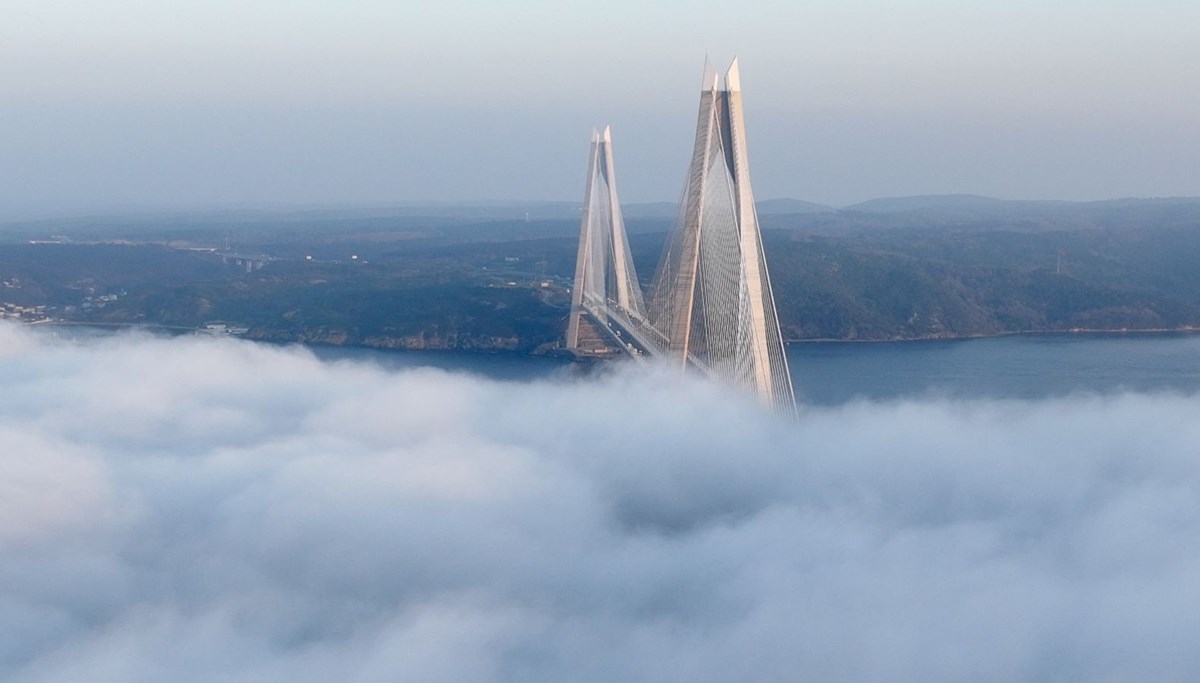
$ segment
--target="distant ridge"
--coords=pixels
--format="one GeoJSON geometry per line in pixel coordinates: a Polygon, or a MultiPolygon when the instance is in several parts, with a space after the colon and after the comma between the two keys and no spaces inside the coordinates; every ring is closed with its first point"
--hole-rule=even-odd
{"type": "Polygon", "coordinates": [[[985,196],[968,194],[950,194],[948,195],[927,195],[878,198],[843,207],[843,211],[870,213],[892,213],[910,211],[939,210],[967,210],[994,209],[1025,202],[999,199],[985,196]]]}
{"type": "Polygon", "coordinates": [[[1095,207],[1100,208],[1187,205],[1200,204],[1200,197],[1172,197],[1126,198],[1086,201],[1058,200],[1010,200],[970,194],[949,194],[945,195],[924,195],[878,198],[843,207],[840,211],[866,213],[895,213],[929,211],[972,211],[989,212],[1019,209],[1034,209],[1081,207],[1095,207]]]}
{"type": "Polygon", "coordinates": [[[756,202],[756,208],[760,214],[770,214],[775,215],[813,213],[833,213],[838,210],[833,207],[803,200],[782,198],[778,199],[761,200],[756,202]]]}

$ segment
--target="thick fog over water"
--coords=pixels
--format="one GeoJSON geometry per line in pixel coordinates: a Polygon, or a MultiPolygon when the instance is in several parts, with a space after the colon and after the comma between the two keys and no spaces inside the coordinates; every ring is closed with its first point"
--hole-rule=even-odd
{"type": "Polygon", "coordinates": [[[227,340],[119,336],[68,342],[31,329],[0,324],[0,677],[7,681],[102,680],[158,681],[795,680],[841,681],[1195,680],[1200,674],[1200,426],[1197,394],[1129,393],[1030,400],[896,400],[814,408],[795,421],[779,421],[708,385],[635,369],[507,383],[433,369],[389,370],[365,363],[320,361],[308,351],[227,340]]]}

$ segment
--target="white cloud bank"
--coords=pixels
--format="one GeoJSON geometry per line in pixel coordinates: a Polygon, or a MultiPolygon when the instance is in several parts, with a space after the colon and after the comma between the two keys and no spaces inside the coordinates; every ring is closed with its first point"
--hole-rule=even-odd
{"type": "Polygon", "coordinates": [[[228,341],[123,336],[78,344],[3,324],[0,339],[0,678],[6,681],[490,681],[700,681],[1197,680],[1200,672],[1200,397],[1162,394],[1019,401],[861,403],[810,411],[796,423],[778,422],[700,385],[630,374],[512,384],[429,370],[389,372],[364,364],[320,362],[306,352],[228,341]]]}

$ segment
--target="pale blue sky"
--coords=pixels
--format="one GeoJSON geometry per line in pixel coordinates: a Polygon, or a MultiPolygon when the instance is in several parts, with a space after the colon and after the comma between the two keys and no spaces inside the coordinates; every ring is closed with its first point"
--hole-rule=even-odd
{"type": "Polygon", "coordinates": [[[752,170],[757,195],[842,204],[877,196],[961,192],[1018,198],[1095,198],[1200,194],[1200,4],[1192,0],[995,1],[693,2],[417,2],[282,0],[7,0],[0,11],[0,207],[29,206],[285,204],[467,199],[578,199],[591,126],[612,123],[620,192],[626,201],[675,200],[689,152],[703,55],[721,64],[741,56],[752,170]]]}

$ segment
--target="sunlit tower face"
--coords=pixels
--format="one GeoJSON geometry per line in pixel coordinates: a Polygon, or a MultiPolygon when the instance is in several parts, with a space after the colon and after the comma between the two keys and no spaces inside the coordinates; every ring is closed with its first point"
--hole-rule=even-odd
{"type": "Polygon", "coordinates": [[[750,183],[739,70],[736,58],[725,74],[723,87],[715,70],[706,62],[692,160],[688,170],[680,219],[661,260],[650,308],[655,324],[666,338],[670,352],[684,364],[697,364],[733,384],[752,389],[763,402],[784,413],[796,410],[793,392],[761,240],[760,230],[750,183]]]}
{"type": "Polygon", "coordinates": [[[571,310],[565,346],[576,353],[597,353],[613,341],[616,352],[631,351],[669,358],[684,368],[696,368],[731,385],[750,390],[765,404],[782,413],[795,413],[795,402],[761,240],[760,230],[749,179],[738,67],[736,59],[724,76],[724,87],[713,68],[706,63],[694,149],[677,224],[665,248],[648,306],[644,301],[629,249],[616,190],[610,130],[592,134],[571,310]]]}

